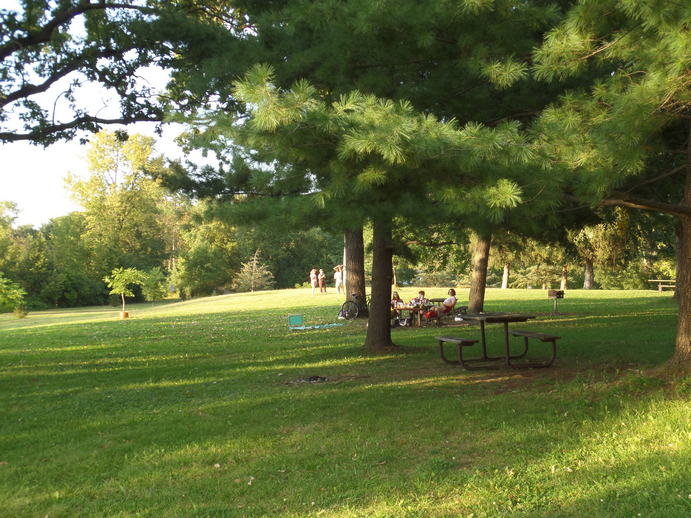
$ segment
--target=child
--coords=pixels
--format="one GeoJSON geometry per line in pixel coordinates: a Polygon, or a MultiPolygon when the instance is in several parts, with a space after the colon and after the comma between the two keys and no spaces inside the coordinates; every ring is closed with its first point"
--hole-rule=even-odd
{"type": "Polygon", "coordinates": [[[425,292],[422,290],[420,290],[417,297],[411,299],[410,304],[414,306],[423,306],[429,303],[425,296],[425,292]]]}

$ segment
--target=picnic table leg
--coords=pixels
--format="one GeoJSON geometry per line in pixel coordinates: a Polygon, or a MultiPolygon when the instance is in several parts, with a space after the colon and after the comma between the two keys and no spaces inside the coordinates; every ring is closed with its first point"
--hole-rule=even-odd
{"type": "Polygon", "coordinates": [[[485,322],[482,320],[480,320],[481,335],[482,351],[482,360],[497,360],[502,359],[502,356],[494,357],[488,355],[487,350],[487,346],[485,328],[485,322]]]}
{"type": "Polygon", "coordinates": [[[442,340],[438,340],[441,358],[442,358],[444,362],[452,364],[457,364],[461,363],[462,365],[462,359],[461,346],[459,343],[459,360],[457,361],[448,359],[445,355],[444,350],[444,341],[442,340]]]}
{"type": "Polygon", "coordinates": [[[504,332],[505,354],[505,363],[507,368],[511,367],[510,360],[510,354],[509,331],[509,326],[508,322],[504,322],[504,332]]]}

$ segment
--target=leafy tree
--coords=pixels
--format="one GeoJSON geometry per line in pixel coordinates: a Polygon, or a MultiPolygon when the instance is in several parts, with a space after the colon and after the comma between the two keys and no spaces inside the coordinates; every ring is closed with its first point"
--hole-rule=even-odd
{"type": "Polygon", "coordinates": [[[68,184],[75,199],[83,206],[86,228],[82,237],[90,249],[91,266],[102,275],[119,264],[128,264],[144,269],[159,265],[166,257],[166,244],[163,238],[164,232],[161,215],[161,206],[165,201],[165,193],[157,181],[147,177],[147,171],[163,168],[163,157],[153,155],[154,139],[138,135],[132,135],[123,142],[116,133],[103,131],[97,134],[87,152],[87,159],[91,176],[85,180],[69,177],[68,184]]]}
{"type": "Polygon", "coordinates": [[[151,82],[140,80],[146,73],[146,68],[156,65],[166,69],[180,59],[180,49],[187,45],[211,45],[221,28],[236,30],[242,22],[230,8],[230,1],[222,0],[199,3],[186,0],[137,0],[125,1],[59,0],[22,0],[16,8],[0,9],[0,143],[25,140],[44,145],[73,138],[81,131],[98,132],[104,125],[163,120],[165,102],[157,96],[151,82]],[[85,103],[81,88],[88,84],[99,84],[113,100],[104,113],[104,106],[85,103]]]}
{"type": "Polygon", "coordinates": [[[141,286],[144,298],[148,301],[154,301],[163,299],[167,295],[168,289],[168,285],[167,278],[163,271],[158,267],[156,267],[145,273],[141,286]]]}
{"type": "Polygon", "coordinates": [[[262,250],[262,261],[274,276],[276,288],[286,288],[305,282],[307,273],[313,267],[324,267],[327,271],[331,266],[342,262],[343,246],[343,238],[318,227],[304,230],[288,225],[278,227],[272,217],[267,221],[237,222],[237,254],[245,261],[251,261],[257,248],[262,250]],[[280,233],[276,228],[281,228],[280,233]]]}
{"type": "Polygon", "coordinates": [[[112,271],[111,276],[107,276],[103,279],[109,289],[110,294],[120,295],[122,302],[122,312],[125,312],[125,297],[133,297],[135,293],[131,290],[133,286],[142,286],[146,279],[146,274],[143,272],[134,268],[117,268],[112,271]]]}
{"type": "Polygon", "coordinates": [[[47,280],[40,290],[40,296],[42,300],[54,306],[77,306],[103,304],[107,298],[107,292],[102,280],[102,271],[92,263],[90,248],[83,238],[86,231],[86,220],[83,214],[78,212],[74,212],[65,216],[54,218],[40,229],[46,239],[49,270],[49,275],[47,280]]]}
{"type": "Polygon", "coordinates": [[[0,270],[19,284],[26,292],[27,304],[34,306],[41,306],[42,304],[38,294],[49,279],[49,274],[46,241],[42,233],[27,225],[17,228],[13,226],[18,211],[15,204],[10,202],[0,203],[0,270]]]}
{"type": "Polygon", "coordinates": [[[174,285],[183,298],[211,294],[215,289],[229,286],[235,273],[239,267],[238,255],[236,251],[237,243],[235,236],[236,232],[233,227],[221,221],[211,221],[202,223],[190,224],[182,233],[182,243],[176,266],[172,273],[172,278],[174,285]]]}
{"type": "Polygon", "coordinates": [[[15,310],[24,306],[26,293],[24,289],[17,283],[12,281],[4,276],[2,272],[0,272],[0,310],[8,311],[15,310]]]}
{"type": "Polygon", "coordinates": [[[267,290],[273,288],[274,284],[274,279],[273,275],[263,263],[259,260],[260,252],[258,248],[249,262],[243,263],[241,269],[235,277],[232,285],[234,290],[239,292],[267,290]]]}
{"type": "Polygon", "coordinates": [[[585,269],[583,289],[592,289],[594,285],[594,265],[614,267],[623,263],[626,255],[626,251],[630,243],[628,239],[628,219],[626,211],[620,210],[615,212],[614,220],[596,225],[585,226],[579,230],[573,230],[568,233],[569,239],[574,246],[585,264],[585,269]]]}

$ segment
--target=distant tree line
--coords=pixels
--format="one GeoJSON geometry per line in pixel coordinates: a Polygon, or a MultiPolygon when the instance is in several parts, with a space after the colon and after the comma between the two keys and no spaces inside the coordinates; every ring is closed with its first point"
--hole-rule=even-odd
{"type": "MultiPolygon", "coordinates": [[[[155,172],[165,167],[163,157],[154,155],[154,139],[137,135],[124,139],[111,132],[97,133],[86,154],[91,175],[87,180],[68,176],[67,185],[84,210],[53,219],[39,228],[14,225],[20,208],[10,202],[0,202],[0,271],[5,282],[23,290],[28,307],[64,307],[103,304],[109,299],[107,286],[103,279],[119,268],[134,268],[143,272],[159,271],[165,276],[168,286],[184,298],[236,290],[241,291],[270,286],[279,288],[292,287],[305,281],[310,268],[317,266],[328,268],[342,262],[343,238],[317,228],[276,232],[268,227],[256,227],[250,222],[245,226],[233,225],[208,217],[206,204],[194,202],[184,195],[172,195],[153,177],[155,172]],[[250,278],[246,283],[242,263],[254,264],[256,284],[250,278]],[[272,276],[268,282],[266,272],[272,276]]],[[[16,303],[0,299],[2,310],[10,311],[16,303]]],[[[142,288],[138,287],[135,296],[143,298],[142,288]]]]}

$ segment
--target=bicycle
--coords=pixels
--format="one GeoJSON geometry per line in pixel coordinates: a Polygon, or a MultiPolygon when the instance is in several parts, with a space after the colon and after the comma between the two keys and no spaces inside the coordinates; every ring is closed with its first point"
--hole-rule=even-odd
{"type": "Polygon", "coordinates": [[[352,299],[343,303],[337,317],[344,319],[353,320],[359,316],[357,315],[363,315],[368,316],[370,311],[370,299],[366,294],[363,301],[359,294],[353,294],[352,299]]]}

